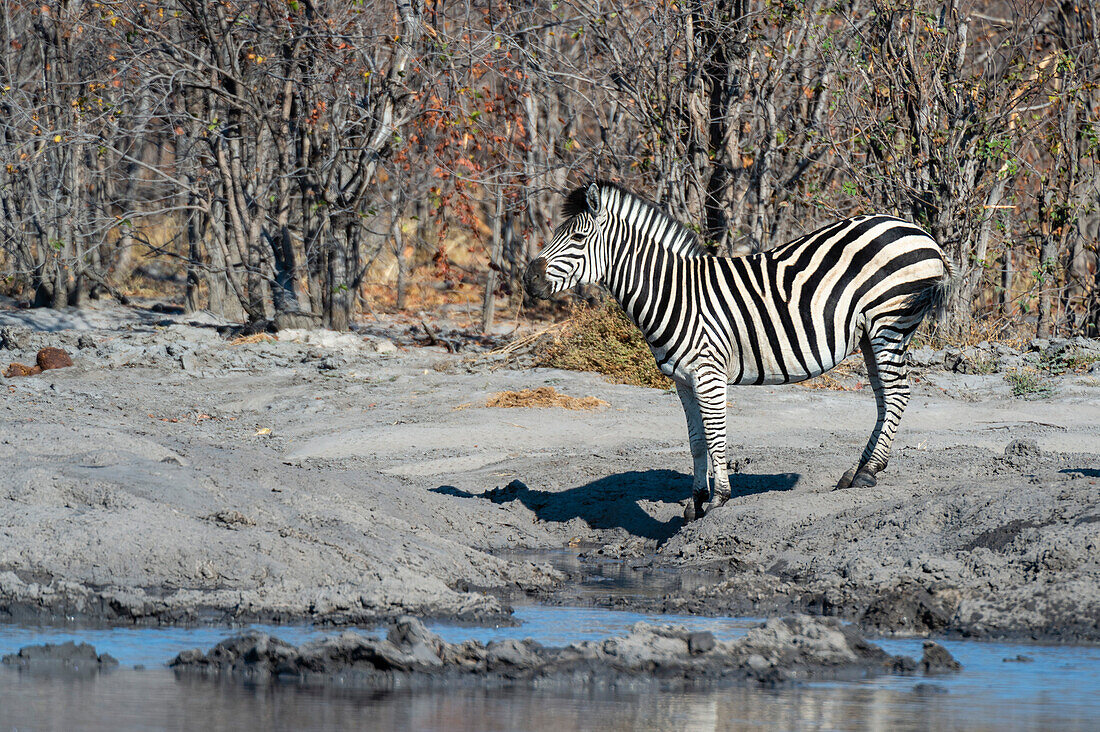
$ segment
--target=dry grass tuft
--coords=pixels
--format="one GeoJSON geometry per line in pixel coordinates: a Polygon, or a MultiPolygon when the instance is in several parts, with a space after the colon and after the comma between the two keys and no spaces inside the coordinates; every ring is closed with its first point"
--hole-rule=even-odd
{"type": "Polygon", "coordinates": [[[538,387],[540,388],[500,392],[492,395],[486,402],[486,407],[506,408],[529,407],[559,407],[572,410],[593,410],[608,406],[608,403],[595,397],[572,397],[558,393],[553,387],[538,387]]]}
{"type": "Polygon", "coordinates": [[[233,346],[237,345],[258,343],[263,342],[273,342],[278,339],[267,333],[256,333],[248,336],[240,336],[230,341],[229,345],[233,346]]]}
{"type": "Polygon", "coordinates": [[[652,354],[641,333],[614,301],[609,300],[599,306],[580,308],[562,327],[548,332],[535,346],[536,364],[542,366],[578,371],[598,372],[613,382],[666,389],[671,387],[672,382],[658,370],[652,354]]]}

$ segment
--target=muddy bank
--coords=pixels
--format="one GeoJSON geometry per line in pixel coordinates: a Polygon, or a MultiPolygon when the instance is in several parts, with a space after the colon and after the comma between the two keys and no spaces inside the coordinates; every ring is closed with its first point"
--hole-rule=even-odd
{"type": "Polygon", "coordinates": [[[400,618],[384,640],[351,632],[296,647],[259,632],[228,638],[206,653],[198,650],[181,653],[170,665],[178,671],[251,681],[274,679],[384,688],[412,688],[465,683],[500,685],[528,683],[607,687],[626,682],[659,682],[662,688],[706,687],[744,681],[769,683],[830,678],[854,678],[883,673],[942,673],[959,669],[959,665],[942,646],[929,642],[921,661],[890,655],[863,639],[854,628],[832,620],[803,617],[772,619],[736,641],[718,641],[710,632],[691,632],[681,627],[638,624],[624,637],[582,642],[563,648],[545,647],[533,640],[451,644],[426,629],[417,618],[400,618]]]}
{"type": "Polygon", "coordinates": [[[1063,641],[1100,640],[1100,484],[1100,459],[1094,454],[1041,452],[1032,442],[1013,442],[1000,453],[975,447],[949,449],[933,456],[922,450],[902,450],[891,466],[891,477],[872,490],[818,493],[777,507],[778,497],[769,493],[746,495],[672,537],[659,551],[659,563],[722,568],[723,580],[661,603],[678,611],[736,612],[801,610],[847,618],[874,633],[953,633],[985,637],[1025,637],[1063,641]]]}
{"type": "MultiPolygon", "coordinates": [[[[554,598],[565,575],[518,552],[592,545],[594,554],[670,571],[707,568],[712,571],[657,597],[618,598],[619,605],[736,616],[805,611],[851,619],[870,632],[945,633],[1099,640],[1100,383],[1088,359],[1095,342],[1035,344],[1033,349],[916,353],[922,366],[889,468],[875,488],[834,492],[830,488],[858,455],[874,422],[874,401],[857,368],[828,390],[793,386],[732,389],[729,406],[733,501],[687,528],[679,517],[691,483],[683,417],[675,393],[606,383],[596,376],[543,369],[509,369],[451,323],[431,321],[438,345],[427,347],[418,321],[380,320],[353,334],[290,332],[241,338],[211,317],[109,307],[86,312],[0,311],[0,361],[32,363],[42,347],[66,348],[75,365],[0,382],[0,619],[144,623],[242,620],[361,622],[407,614],[479,620],[507,618],[509,602],[529,596],[554,598]],[[540,388],[607,403],[590,410],[488,407],[495,393],[540,388]],[[1022,368],[1047,369],[1041,389],[1023,392],[1008,375],[1022,368]]],[[[610,603],[593,592],[585,602],[610,603]]]]}

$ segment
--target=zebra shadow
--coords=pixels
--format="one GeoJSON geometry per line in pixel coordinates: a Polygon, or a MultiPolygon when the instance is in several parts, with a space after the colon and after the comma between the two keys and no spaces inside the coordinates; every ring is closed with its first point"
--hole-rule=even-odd
{"type": "MultiPolygon", "coordinates": [[[[663,543],[682,527],[683,520],[678,509],[669,520],[660,521],[642,508],[641,501],[675,504],[678,508],[691,494],[692,476],[679,472],[665,469],[630,471],[607,476],[578,487],[558,491],[532,489],[520,480],[514,480],[507,485],[476,494],[445,485],[430,490],[440,494],[487,499],[498,505],[518,501],[532,511],[540,521],[564,523],[578,517],[594,529],[622,529],[635,536],[663,543]]],[[[792,489],[799,479],[798,474],[755,475],[739,473],[729,475],[733,498],[766,491],[792,489]]]]}

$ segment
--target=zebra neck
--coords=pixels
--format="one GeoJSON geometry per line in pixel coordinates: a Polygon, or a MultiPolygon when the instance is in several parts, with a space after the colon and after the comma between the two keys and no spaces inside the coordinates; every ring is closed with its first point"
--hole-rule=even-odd
{"type": "Polygon", "coordinates": [[[655,320],[660,319],[675,298],[673,289],[678,278],[675,273],[686,265],[686,260],[654,242],[644,241],[632,243],[624,242],[615,250],[604,284],[632,321],[648,336],[655,325],[655,320]]]}

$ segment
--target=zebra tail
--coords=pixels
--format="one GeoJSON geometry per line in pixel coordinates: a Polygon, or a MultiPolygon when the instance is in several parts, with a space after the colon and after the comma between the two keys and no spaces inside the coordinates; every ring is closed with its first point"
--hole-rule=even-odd
{"type": "Polygon", "coordinates": [[[945,270],[942,276],[925,290],[914,296],[912,306],[921,313],[922,318],[931,315],[936,322],[941,323],[946,320],[948,306],[954,294],[958,289],[961,283],[961,277],[958,269],[945,254],[942,258],[945,270]]]}
{"type": "Polygon", "coordinates": [[[929,308],[927,312],[931,313],[936,322],[941,323],[946,320],[948,306],[962,282],[961,272],[945,254],[942,258],[945,269],[943,276],[931,287],[929,308]]]}

